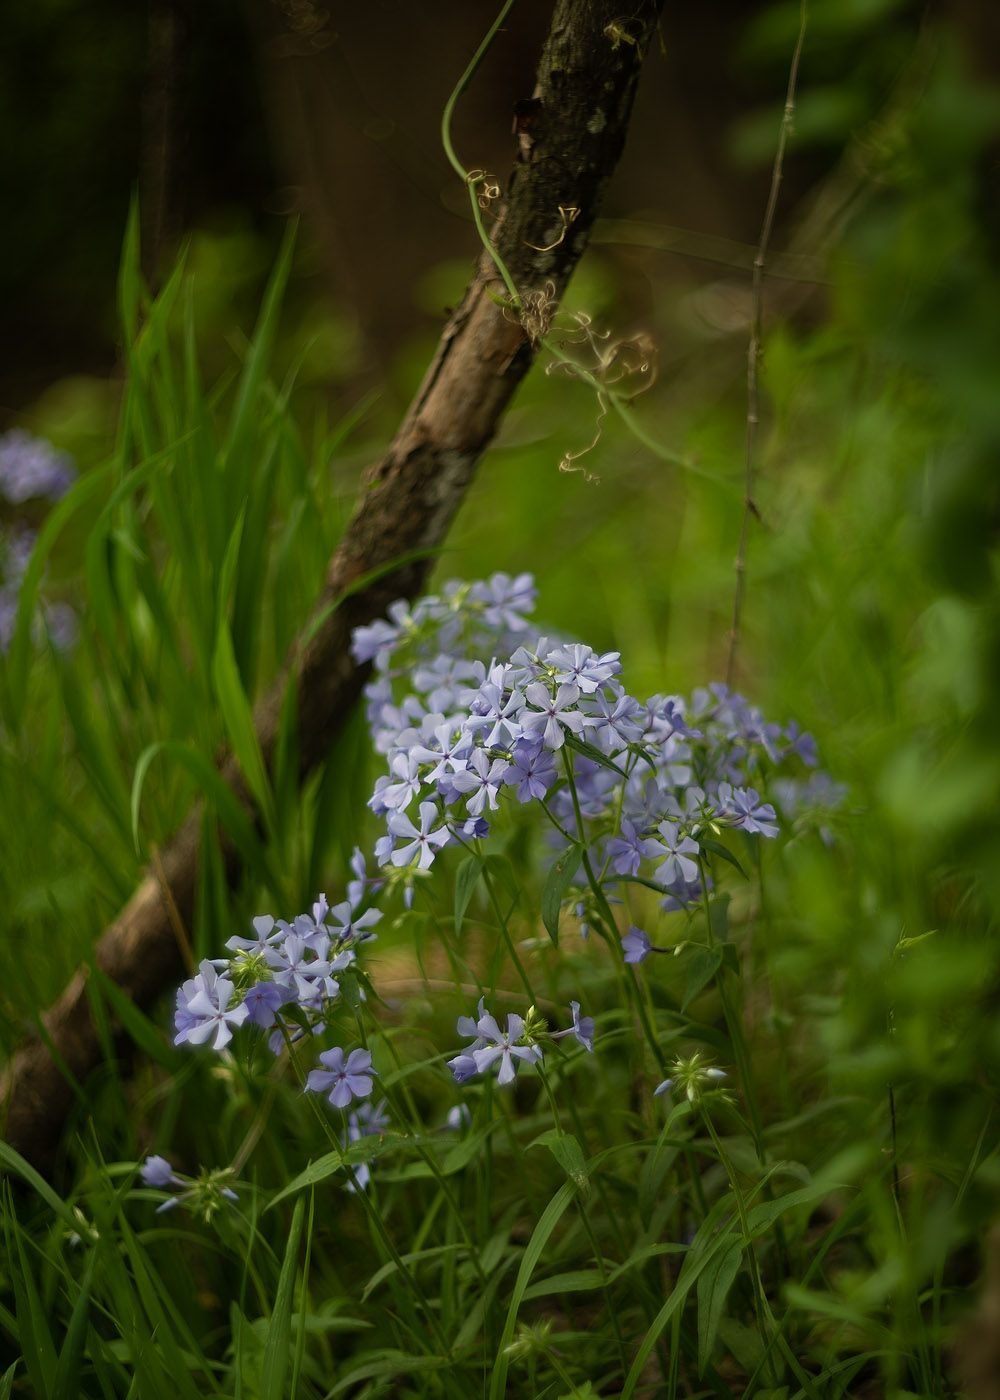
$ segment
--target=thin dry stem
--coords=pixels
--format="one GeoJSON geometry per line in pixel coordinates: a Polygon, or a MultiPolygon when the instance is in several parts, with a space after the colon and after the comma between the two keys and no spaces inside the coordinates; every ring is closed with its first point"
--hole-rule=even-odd
{"type": "Polygon", "coordinates": [[[800,17],[798,35],[790,67],[786,96],[772,173],[770,188],[752,273],[751,333],[747,357],[747,408],[745,442],[744,502],[738,551],[734,564],[736,577],[726,676],[727,687],[733,687],[745,591],[745,577],[751,515],[760,517],[754,498],[756,437],[759,417],[758,374],[762,333],[762,293],[765,263],[782,179],[785,150],[793,122],[799,65],[807,26],[807,0],[800,0],[800,17]]]}

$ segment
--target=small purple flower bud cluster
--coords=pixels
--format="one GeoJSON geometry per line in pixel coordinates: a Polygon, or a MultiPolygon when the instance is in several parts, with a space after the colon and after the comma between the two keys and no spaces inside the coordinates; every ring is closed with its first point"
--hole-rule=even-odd
{"type": "MultiPolygon", "coordinates": [[[[23,430],[15,429],[0,435],[0,503],[20,508],[33,501],[56,502],[67,492],[76,478],[76,468],[71,458],[23,430]]],[[[0,526],[0,652],[8,651],[15,631],[21,586],[36,542],[36,531],[22,520],[14,518],[0,526]]],[[[75,615],[65,604],[52,604],[46,608],[46,619],[55,645],[63,650],[71,646],[75,637],[75,615]]]]}
{"type": "MultiPolygon", "coordinates": [[[[679,696],[655,695],[643,704],[628,694],[620,680],[620,653],[598,653],[584,644],[526,640],[535,591],[531,576],[498,574],[484,583],[448,583],[440,595],[391,606],[388,619],[356,630],[352,647],[358,660],[372,660],[376,675],[366,688],[367,713],[376,749],[385,755],[389,772],[378,779],[369,805],[387,824],[374,852],[380,865],[425,872],[446,846],[484,837],[507,789],[518,803],[541,803],[563,841],[580,841],[604,885],[638,877],[660,889],[664,910],[685,908],[702,897],[702,845],[730,827],[770,839],[779,833],[776,810],[758,791],[770,771],[786,760],[815,765],[815,745],[796,725],[771,725],[742,697],[720,684],[696,692],[689,703],[679,696]]],[[[630,960],[641,961],[641,948],[633,944],[630,960]]]]}

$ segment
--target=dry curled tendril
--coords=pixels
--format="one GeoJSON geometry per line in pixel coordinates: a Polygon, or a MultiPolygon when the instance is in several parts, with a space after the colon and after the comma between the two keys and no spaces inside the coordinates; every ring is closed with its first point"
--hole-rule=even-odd
{"type": "Polygon", "coordinates": [[[564,240],[570,226],[580,214],[580,209],[576,206],[563,206],[559,205],[558,210],[561,221],[561,229],[557,238],[550,244],[543,246],[536,245],[526,240],[520,240],[528,247],[539,252],[548,252],[560,246],[564,240]]]}
{"type": "MultiPolygon", "coordinates": [[[[578,464],[580,459],[594,450],[600,441],[611,398],[629,403],[652,386],[657,377],[658,357],[656,345],[644,332],[631,338],[611,341],[611,333],[594,330],[592,319],[586,312],[566,313],[566,323],[556,328],[560,340],[548,346],[555,358],[546,368],[546,375],[561,370],[594,388],[599,410],[591,443],[578,451],[565,453],[558,466],[561,472],[581,472],[586,482],[599,485],[599,478],[578,464]],[[569,347],[583,347],[583,355],[566,353],[569,347]]],[[[534,348],[552,332],[558,305],[555,284],[548,280],[542,288],[524,293],[517,301],[496,299],[507,319],[520,323],[534,348]]]]}
{"type": "Polygon", "coordinates": [[[501,188],[495,176],[483,169],[475,169],[468,172],[466,176],[466,182],[471,187],[479,187],[476,196],[476,200],[479,207],[483,212],[488,212],[493,204],[501,195],[501,188]]]}
{"type": "Polygon", "coordinates": [[[617,50],[623,42],[634,47],[639,43],[644,31],[644,24],[639,18],[622,16],[613,20],[606,25],[603,32],[605,37],[611,41],[612,51],[617,50]]]}

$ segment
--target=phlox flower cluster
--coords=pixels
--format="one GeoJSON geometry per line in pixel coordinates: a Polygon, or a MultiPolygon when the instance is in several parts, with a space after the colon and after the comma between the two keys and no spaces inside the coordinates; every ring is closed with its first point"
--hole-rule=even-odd
{"type": "MultiPolygon", "coordinates": [[[[580,843],[604,887],[636,878],[659,889],[665,911],[691,906],[703,894],[703,843],[729,828],[770,839],[780,831],[776,809],[760,792],[771,773],[789,763],[794,770],[816,765],[815,743],[796,726],[771,724],[742,697],[717,683],[686,698],[659,693],[641,702],[625,690],[619,652],[598,653],[585,644],[533,637],[527,616],[536,598],[532,576],[497,574],[485,582],[446,584],[441,594],[391,606],[388,619],[356,630],[352,647],[358,661],[371,660],[375,674],[365,691],[372,739],[389,770],[378,779],[369,805],[387,824],[374,852],[380,865],[424,872],[446,846],[486,837],[502,801],[542,805],[561,844],[580,843]]],[[[787,792],[793,799],[801,784],[792,776],[787,792]]]]}
{"type": "MultiPolygon", "coordinates": [[[[0,653],[9,650],[15,629],[21,587],[38,535],[31,523],[39,505],[52,503],[62,498],[76,479],[76,468],[71,458],[48,443],[21,429],[13,429],[0,436],[0,505],[11,507],[10,517],[0,528],[0,653]]],[[[75,638],[75,615],[65,604],[52,604],[46,608],[46,618],[53,641],[61,650],[69,647],[75,638]]]]}
{"type": "Polygon", "coordinates": [[[532,1006],[526,1018],[514,1013],[507,1016],[507,1029],[502,1031],[493,1014],[485,1009],[485,1000],[481,998],[476,1019],[464,1015],[457,1020],[458,1035],[474,1038],[462,1051],[447,1063],[457,1084],[496,1067],[497,1082],[502,1087],[513,1082],[516,1077],[518,1062],[539,1064],[543,1058],[542,1040],[557,1041],[572,1035],[588,1052],[593,1053],[594,1027],[593,1017],[580,1017],[580,1004],[575,1001],[570,1003],[571,1026],[563,1031],[549,1032],[532,1006]]]}
{"type": "MultiPolygon", "coordinates": [[[[309,911],[288,922],[265,914],[252,919],[254,937],[231,936],[226,945],[231,957],[203,961],[196,976],[178,988],[175,1015],[175,1044],[209,1045],[220,1052],[231,1042],[235,1030],[249,1023],[270,1032],[267,1044],[276,1055],[285,1043],[324,1032],[329,1011],[340,995],[340,978],[356,964],[358,947],[375,939],[373,928],[383,916],[377,908],[362,908],[368,890],[380,884],[366,875],[364,859],[357,849],[351,862],[355,877],[347,886],[348,899],[331,907],[322,893],[309,911]]],[[[338,1047],[319,1056],[326,1069],[311,1072],[307,1086],[313,1092],[332,1088],[331,1103],[340,1108],[371,1091],[370,1057],[365,1051],[353,1050],[344,1063],[344,1052],[338,1047]]]]}

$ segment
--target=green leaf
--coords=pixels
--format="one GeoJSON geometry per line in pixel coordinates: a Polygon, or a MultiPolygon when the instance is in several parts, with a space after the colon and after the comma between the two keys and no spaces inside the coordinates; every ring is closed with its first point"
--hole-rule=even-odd
{"type": "Polygon", "coordinates": [[[226,483],[232,498],[242,499],[251,465],[249,447],[258,431],[259,396],[276,330],[281,301],[291,268],[297,225],[293,220],[286,230],[278,256],[267,287],[250,348],[238,386],[226,448],[226,483]]]}
{"type": "Polygon", "coordinates": [[[747,1213],[752,1237],[756,1237],[769,1229],[777,1218],[789,1209],[801,1205],[812,1205],[838,1188],[828,1181],[816,1181],[811,1184],[771,1201],[765,1202],[754,1207],[747,1213]]]}
{"type": "MultiPolygon", "coordinates": [[[[339,1379],[336,1385],[327,1393],[330,1400],[363,1380],[422,1372],[450,1370],[455,1366],[454,1356],[441,1357],[418,1354],[410,1354],[383,1348],[378,1353],[379,1359],[361,1364],[339,1379]]],[[[384,1388],[376,1393],[388,1394],[384,1388]]]]}
{"type": "Polygon", "coordinates": [[[700,836],[698,840],[699,847],[704,851],[711,852],[735,867],[744,879],[749,879],[736,857],[725,845],[711,838],[700,836]]]}
{"type": "Polygon", "coordinates": [[[234,651],[230,627],[224,617],[220,617],[212,663],[213,685],[230,743],[272,839],[277,832],[277,817],[274,796],[254,724],[252,710],[242,682],[234,651]]]}
{"type": "Polygon", "coordinates": [[[219,772],[205,755],[191,744],[176,740],[155,742],[142,752],[136,766],[131,795],[133,836],[138,850],[138,824],[142,787],[151,762],[160,752],[186,769],[216,813],[247,866],[257,872],[279,899],[283,897],[280,883],[273,870],[271,860],[242,804],[219,772]]]}
{"type": "Polygon", "coordinates": [[[558,1293],[581,1291],[593,1291],[602,1287],[606,1280],[600,1271],[595,1269],[566,1272],[532,1284],[526,1290],[524,1296],[525,1301],[558,1293]]]}
{"type": "Polygon", "coordinates": [[[698,1374],[702,1377],[711,1359],[728,1294],[739,1270],[744,1244],[743,1239],[734,1237],[714,1256],[698,1278],[697,1291],[698,1321],[698,1374]]]}
{"type": "Polygon", "coordinates": [[[529,1147],[546,1146],[576,1186],[583,1191],[590,1190],[590,1183],[583,1153],[576,1136],[552,1128],[529,1143],[529,1147]]]}
{"type": "Polygon", "coordinates": [[[554,862],[547,877],[542,896],[542,920],[554,946],[558,946],[558,928],[561,905],[567,890],[572,883],[582,858],[582,847],[575,843],[554,862]]]}
{"type": "Polygon", "coordinates": [[[454,911],[454,930],[457,938],[461,929],[461,924],[482,870],[482,861],[479,856],[469,855],[458,866],[455,876],[454,911]]]}
{"type": "Polygon", "coordinates": [[[265,1211],[272,1209],[286,1199],[307,1187],[314,1186],[328,1179],[343,1168],[345,1158],[341,1151],[334,1149],[310,1165],[278,1193],[268,1204],[265,1211]]]}
{"type": "Polygon", "coordinates": [[[711,948],[698,946],[688,961],[688,972],[684,994],[680,1011],[684,1012],[690,1003],[715,975],[722,963],[723,956],[721,948],[717,946],[711,948]]]}
{"type": "Polygon", "coordinates": [[[524,1251],[512,1294],[504,1327],[496,1353],[497,1357],[492,1373],[488,1400],[501,1400],[505,1393],[509,1361],[504,1349],[512,1342],[519,1309],[532,1274],[546,1247],[553,1231],[576,1193],[576,1184],[568,1180],[552,1198],[539,1220],[524,1251]]]}
{"type": "Polygon", "coordinates": [[[50,1395],[54,1378],[56,1359],[54,1344],[49,1328],[47,1311],[42,1305],[23,1245],[21,1230],[14,1211],[9,1183],[7,1189],[5,1228],[9,1274],[14,1293],[18,1328],[19,1343],[33,1393],[41,1399],[50,1395]],[[11,1232],[13,1228],[16,1257],[11,1245],[11,1232]]]}
{"type": "Polygon", "coordinates": [[[304,1195],[296,1202],[269,1326],[260,1376],[260,1400],[281,1400],[290,1352],[292,1299],[296,1277],[306,1201],[304,1195]]]}
{"type": "Polygon", "coordinates": [[[75,1233],[79,1227],[79,1221],[70,1208],[57,1194],[45,1179],[14,1149],[0,1139],[0,1167],[19,1178],[33,1188],[38,1195],[75,1233]]]}
{"type": "Polygon", "coordinates": [[[627,775],[607,754],[588,741],[580,739],[570,731],[564,731],[566,747],[588,758],[616,774],[619,778],[626,779],[627,775]]]}
{"type": "Polygon", "coordinates": [[[79,1380],[80,1365],[87,1333],[91,1288],[97,1254],[92,1251],[90,1255],[59,1357],[52,1392],[52,1400],[76,1400],[80,1393],[79,1380]]]}
{"type": "Polygon", "coordinates": [[[0,1379],[0,1400],[10,1400],[12,1392],[13,1382],[18,1363],[16,1359],[10,1366],[0,1379]]]}

